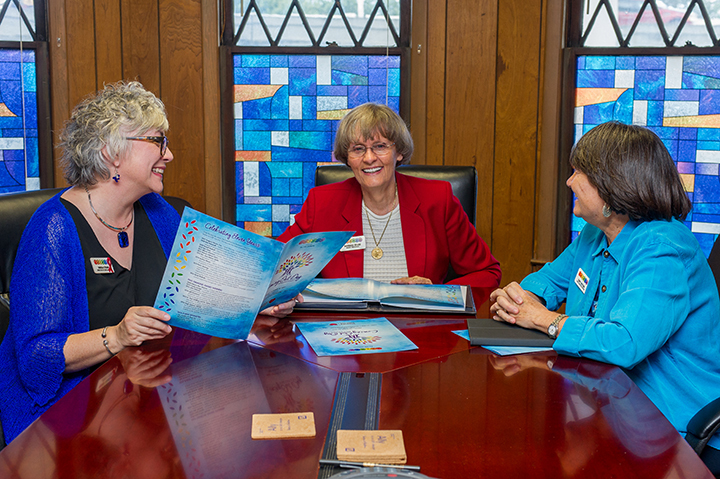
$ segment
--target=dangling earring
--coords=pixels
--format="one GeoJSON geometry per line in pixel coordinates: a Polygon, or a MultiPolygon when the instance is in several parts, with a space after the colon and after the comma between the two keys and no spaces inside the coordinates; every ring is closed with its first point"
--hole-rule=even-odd
{"type": "Polygon", "coordinates": [[[603,206],[602,211],[602,213],[605,218],[609,218],[610,217],[612,212],[609,206],[605,203],[603,206]]]}
{"type": "Polygon", "coordinates": [[[115,167],[115,175],[111,177],[116,182],[114,183],[118,183],[120,178],[120,176],[116,165],[115,167]]]}

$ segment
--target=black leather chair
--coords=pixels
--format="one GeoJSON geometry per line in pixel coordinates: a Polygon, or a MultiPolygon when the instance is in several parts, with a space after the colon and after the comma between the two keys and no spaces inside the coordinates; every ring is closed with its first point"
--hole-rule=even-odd
{"type": "MultiPolygon", "coordinates": [[[[690,421],[688,425],[686,439],[701,458],[707,462],[716,477],[720,477],[720,454],[711,448],[706,448],[707,443],[720,427],[720,397],[711,402],[699,411],[690,421]]],[[[720,237],[714,244],[708,259],[708,261],[720,292],[720,237]]]]}
{"type": "MultiPolygon", "coordinates": [[[[429,179],[442,180],[450,182],[454,194],[459,200],[471,223],[476,226],[477,180],[477,173],[474,166],[446,166],[424,165],[403,165],[396,168],[398,172],[411,176],[429,179]]],[[[345,180],[353,176],[352,170],[343,164],[319,165],[316,170],[315,183],[318,186],[345,180]]]]}

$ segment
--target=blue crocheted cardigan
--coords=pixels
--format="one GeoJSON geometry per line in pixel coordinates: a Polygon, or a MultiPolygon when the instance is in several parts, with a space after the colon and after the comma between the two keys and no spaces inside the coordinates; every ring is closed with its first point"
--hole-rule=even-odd
{"type": "MultiPolygon", "coordinates": [[[[6,442],[10,442],[33,421],[89,374],[87,370],[64,375],[65,362],[63,350],[68,335],[89,331],[89,317],[84,258],[77,230],[70,214],[60,201],[60,193],[46,202],[37,210],[24,231],[13,267],[10,289],[11,310],[10,325],[0,347],[0,417],[6,442]]],[[[179,222],[179,214],[160,196],[152,192],[139,200],[144,208],[168,258],[179,222]]]]}

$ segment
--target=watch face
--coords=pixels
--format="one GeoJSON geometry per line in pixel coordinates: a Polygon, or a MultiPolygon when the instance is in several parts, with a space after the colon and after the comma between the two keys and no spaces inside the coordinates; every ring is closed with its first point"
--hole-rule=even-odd
{"type": "Polygon", "coordinates": [[[558,326],[554,324],[551,324],[548,328],[548,334],[551,338],[555,339],[558,331],[558,326]]]}

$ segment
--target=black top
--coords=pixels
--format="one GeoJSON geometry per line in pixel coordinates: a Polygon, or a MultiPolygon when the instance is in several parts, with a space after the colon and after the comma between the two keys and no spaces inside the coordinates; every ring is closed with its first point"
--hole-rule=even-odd
{"type": "Polygon", "coordinates": [[[61,198],[61,201],[70,213],[77,228],[85,262],[90,324],[90,330],[116,325],[121,321],[131,306],[153,306],[167,262],[162,246],[146,213],[138,201],[134,206],[134,235],[132,269],[127,270],[111,257],[101,245],[82,213],[71,203],[61,198]],[[113,272],[108,274],[96,274],[90,258],[110,259],[113,272]]]}

